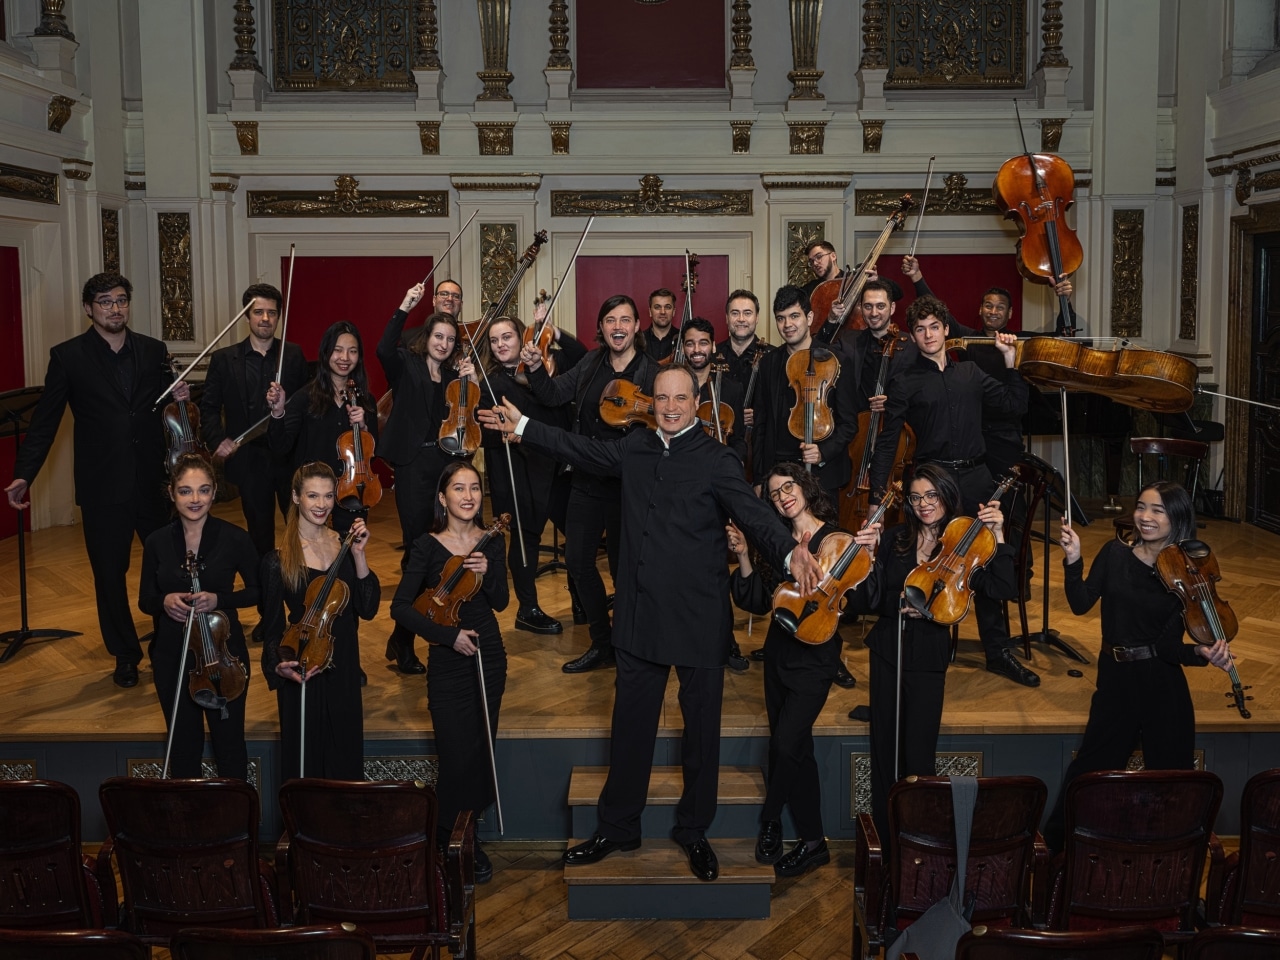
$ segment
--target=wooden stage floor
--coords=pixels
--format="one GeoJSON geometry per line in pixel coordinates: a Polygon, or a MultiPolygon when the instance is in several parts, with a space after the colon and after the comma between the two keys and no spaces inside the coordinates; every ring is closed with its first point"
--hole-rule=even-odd
{"type": "MultiPolygon", "coordinates": [[[[31,627],[81,630],[81,637],[31,643],[0,668],[0,741],[164,740],[164,727],[146,660],[137,689],[121,690],[109,678],[114,665],[98,637],[91,578],[78,527],[42,530],[28,538],[29,618],[31,627]]],[[[1224,579],[1220,591],[1237,612],[1241,630],[1233,645],[1241,678],[1252,687],[1252,720],[1242,720],[1222,695],[1230,687],[1223,672],[1210,668],[1188,671],[1201,733],[1280,731],[1280,699],[1271,680],[1280,676],[1280,538],[1250,526],[1210,520],[1201,534],[1218,555],[1224,579]]],[[[601,738],[609,733],[613,670],[568,677],[559,667],[588,646],[586,627],[573,627],[564,577],[559,571],[539,579],[541,605],[566,625],[561,636],[537,636],[513,629],[515,602],[499,616],[510,661],[499,738],[601,738]]],[[[1094,666],[1083,666],[1083,678],[1067,676],[1074,663],[1043,646],[1034,645],[1032,666],[1043,678],[1039,689],[1024,688],[986,672],[972,617],[962,627],[959,656],[949,672],[942,734],[1074,733],[1082,731],[1093,687],[1094,666]]],[[[362,626],[362,664],[369,677],[364,700],[367,739],[418,739],[431,730],[423,678],[400,676],[381,656],[390,627],[389,604],[399,575],[398,528],[392,494],[372,514],[371,563],[383,578],[383,604],[378,619],[362,626]]],[[[767,736],[759,663],[743,674],[727,672],[722,730],[725,736],[767,736]]],[[[846,718],[851,707],[867,702],[867,652],[855,635],[845,647],[845,659],[859,686],[849,691],[834,687],[815,732],[820,736],[861,736],[867,728],[846,718]]],[[[1069,614],[1061,588],[1061,552],[1052,548],[1050,624],[1094,662],[1099,650],[1099,611],[1079,618],[1069,614]]],[[[20,626],[16,537],[0,542],[0,630],[20,626]]],[[[248,699],[247,737],[272,740],[278,732],[275,704],[254,662],[248,699]]],[[[1113,531],[1109,515],[1080,530],[1087,559],[1113,531]]],[[[681,728],[674,673],[668,689],[661,734],[676,735],[681,728]]],[[[757,618],[749,635],[745,615],[740,614],[739,641],[745,652],[760,646],[765,624],[757,618]]],[[[1039,553],[1030,612],[1033,632],[1040,625],[1041,565],[1039,553]]],[[[136,542],[129,580],[135,595],[142,550],[136,542]]],[[[238,504],[219,504],[217,514],[239,522],[238,504]]],[[[150,630],[148,619],[137,613],[139,632],[150,630]]]]}

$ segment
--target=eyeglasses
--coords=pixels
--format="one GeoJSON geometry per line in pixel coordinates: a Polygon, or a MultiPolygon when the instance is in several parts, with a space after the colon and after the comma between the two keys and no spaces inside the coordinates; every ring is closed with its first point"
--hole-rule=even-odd
{"type": "Polygon", "coordinates": [[[796,481],[786,481],[779,487],[768,494],[768,498],[771,502],[776,503],[780,502],[785,497],[790,497],[793,493],[797,485],[796,481]]]}
{"type": "Polygon", "coordinates": [[[940,500],[940,494],[935,490],[931,490],[921,494],[909,494],[907,497],[908,502],[913,506],[917,506],[921,503],[935,504],[940,500]]]}
{"type": "Polygon", "coordinates": [[[834,257],[834,254],[824,252],[809,258],[809,263],[813,265],[817,265],[829,258],[834,257]]]}
{"type": "Polygon", "coordinates": [[[114,307],[122,307],[127,306],[130,302],[130,298],[126,297],[120,297],[115,299],[103,298],[93,300],[95,305],[104,310],[114,307]]]}
{"type": "Polygon", "coordinates": [[[441,292],[436,294],[436,298],[444,300],[454,300],[460,302],[463,300],[462,294],[457,294],[449,292],[441,292]]]}

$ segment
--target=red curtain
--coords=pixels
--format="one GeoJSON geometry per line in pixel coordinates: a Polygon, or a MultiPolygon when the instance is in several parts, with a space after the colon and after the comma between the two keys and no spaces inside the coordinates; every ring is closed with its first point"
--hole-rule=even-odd
{"type": "MultiPolygon", "coordinates": [[[[574,334],[586,345],[594,347],[599,309],[605,299],[618,294],[626,294],[636,301],[641,329],[649,328],[648,296],[654,289],[665,288],[676,293],[677,325],[683,312],[685,296],[681,290],[685,264],[684,256],[580,256],[575,267],[575,287],[578,312],[574,334]]],[[[697,271],[699,281],[694,296],[694,315],[703,317],[715,325],[717,341],[727,336],[724,314],[724,304],[729,292],[728,256],[703,256],[697,271]]]]}
{"type": "MultiPolygon", "coordinates": [[[[19,250],[15,247],[0,246],[0,343],[5,347],[0,352],[0,393],[26,386],[23,358],[23,346],[22,303],[19,266],[19,250]]],[[[8,429],[7,421],[0,430],[0,477],[5,485],[12,479],[14,464],[14,440],[8,429]]],[[[0,538],[16,536],[18,512],[10,509],[5,505],[0,505],[0,538]]]]}
{"type": "MultiPolygon", "coordinates": [[[[405,291],[426,276],[434,264],[431,257],[299,257],[295,261],[296,275],[293,279],[287,336],[289,341],[299,344],[308,360],[316,360],[321,336],[332,323],[344,320],[352,322],[361,332],[364,362],[371,390],[375,397],[385,392],[388,383],[375,354],[376,345],[389,319],[402,300],[405,291]]],[[[411,313],[406,330],[420,323],[432,312],[429,294],[411,313]]],[[[289,257],[281,257],[281,289],[289,289],[289,257]]]]}
{"type": "Polygon", "coordinates": [[[575,4],[576,72],[579,89],[638,89],[671,88],[724,89],[726,81],[725,58],[726,40],[725,3],[721,0],[681,0],[669,3],[648,4],[627,0],[592,0],[575,4]]]}
{"type": "MultiPolygon", "coordinates": [[[[920,257],[920,267],[933,294],[942,299],[959,322],[971,328],[980,329],[982,325],[979,310],[983,294],[994,285],[1010,291],[1013,315],[1007,327],[1010,332],[1022,330],[1022,278],[1017,269],[1015,258],[1008,254],[963,254],[959,255],[929,255],[920,257]]],[[[904,290],[904,299],[897,304],[894,321],[905,331],[906,309],[915,298],[914,287],[899,269],[900,259],[894,256],[882,256],[879,263],[886,276],[898,283],[904,290]]]]}

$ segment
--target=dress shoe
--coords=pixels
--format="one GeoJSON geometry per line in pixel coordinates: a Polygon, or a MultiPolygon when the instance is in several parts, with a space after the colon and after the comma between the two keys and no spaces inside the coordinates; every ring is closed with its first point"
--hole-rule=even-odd
{"type": "Polygon", "coordinates": [[[830,863],[830,851],[824,838],[817,846],[810,848],[805,840],[800,840],[795,847],[775,863],[775,873],[781,877],[797,876],[816,866],[830,863]]]}
{"type": "Polygon", "coordinates": [[[833,682],[841,688],[850,689],[856,686],[856,679],[852,676],[843,663],[840,663],[837,669],[837,672],[833,682]]]}
{"type": "Polygon", "coordinates": [[[536,605],[528,608],[520,608],[516,614],[515,623],[515,628],[537,634],[560,634],[563,630],[561,623],[547,614],[536,605]]]}
{"type": "Polygon", "coordinates": [[[694,876],[704,881],[714,881],[718,876],[718,859],[708,840],[704,836],[689,844],[680,844],[688,856],[691,870],[694,876]]]}
{"type": "Polygon", "coordinates": [[[567,849],[562,857],[564,863],[571,866],[591,864],[599,861],[615,851],[630,851],[638,849],[642,843],[639,838],[623,841],[611,840],[596,834],[589,840],[567,849]]]}
{"type": "Polygon", "coordinates": [[[727,664],[730,670],[741,673],[749,670],[750,664],[749,660],[743,656],[737,643],[735,641],[730,648],[727,664]]]}
{"type": "Polygon", "coordinates": [[[615,666],[615,661],[612,646],[605,647],[592,645],[582,656],[562,665],[562,671],[569,674],[574,674],[586,672],[597,669],[615,666]]]}
{"type": "Polygon", "coordinates": [[[754,661],[761,662],[765,661],[765,651],[763,647],[755,650],[750,654],[750,659],[754,661]]]}
{"type": "Polygon", "coordinates": [[[386,660],[395,660],[398,671],[403,674],[422,674],[426,672],[426,668],[413,651],[411,646],[406,650],[400,649],[393,635],[388,639],[385,651],[386,660]]]}
{"type": "Polygon", "coordinates": [[[755,851],[755,859],[762,864],[774,864],[783,853],[783,843],[781,822],[777,820],[763,820],[761,824],[755,851]]]}
{"type": "Polygon", "coordinates": [[[850,711],[848,715],[849,719],[860,722],[870,722],[871,714],[869,705],[858,705],[850,711]]]}
{"type": "Polygon", "coordinates": [[[488,882],[492,879],[493,871],[493,866],[490,859],[483,849],[478,839],[474,846],[474,879],[477,884],[483,884],[488,882]]]}
{"type": "Polygon", "coordinates": [[[136,686],[139,681],[139,676],[136,664],[128,662],[118,662],[112,676],[113,682],[118,686],[124,688],[131,688],[136,686]]]}
{"type": "Polygon", "coordinates": [[[1040,685],[1040,677],[1034,672],[1026,667],[1019,661],[1011,648],[1005,648],[996,659],[988,660],[986,667],[988,671],[1005,677],[1019,684],[1030,687],[1036,687],[1040,685]]]}
{"type": "Polygon", "coordinates": [[[579,600],[576,593],[572,593],[572,616],[574,625],[584,625],[588,622],[586,613],[579,600]]]}

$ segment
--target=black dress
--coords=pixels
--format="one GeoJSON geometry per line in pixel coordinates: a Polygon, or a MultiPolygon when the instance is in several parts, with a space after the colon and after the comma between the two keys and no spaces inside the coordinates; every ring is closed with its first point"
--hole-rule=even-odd
{"type": "MultiPolygon", "coordinates": [[[[193,663],[179,676],[186,625],[171,619],[164,610],[164,597],[170,593],[189,593],[192,583],[184,568],[187,553],[182,522],[176,519],[149,535],[144,547],[138,604],[140,610],[152,616],[154,635],[149,651],[156,689],[167,724],[174,723],[170,770],[175,778],[200,778],[205,724],[206,719],[219,776],[246,779],[248,762],[244,731],[247,692],[225,705],[226,717],[218,710],[202,710],[187,693],[179,696],[176,721],[171,717],[177,681],[185,682],[193,663]]],[[[241,528],[215,517],[206,517],[197,556],[201,564],[199,578],[202,591],[218,594],[218,609],[226,616],[230,629],[226,648],[248,668],[249,658],[236,608],[256,606],[259,596],[257,551],[249,535],[241,528]],[[235,576],[239,575],[243,587],[235,590],[235,576]]]]}
{"type": "MultiPolygon", "coordinates": [[[[376,615],[381,597],[379,580],[372,570],[362,579],[357,578],[353,559],[349,553],[343,559],[337,576],[350,587],[350,600],[332,626],[334,648],[332,666],[306,682],[306,775],[345,780],[363,780],[363,719],[358,646],[358,619],[370,620],[376,615]]],[[[293,656],[282,656],[280,647],[287,625],[298,622],[306,611],[305,590],[313,579],[327,575],[325,570],[308,569],[301,591],[283,583],[279,555],[275,550],[264,559],[262,567],[263,600],[266,622],[261,664],[268,687],[276,691],[281,731],[282,781],[299,776],[302,685],[278,675],[275,666],[293,656]]]]}
{"type": "Polygon", "coordinates": [[[506,681],[507,659],[495,613],[508,606],[509,594],[504,560],[505,538],[495,535],[482,550],[489,563],[478,594],[460,606],[458,626],[439,626],[414,609],[413,602],[426,588],[439,584],[445,563],[454,555],[430,532],[415,540],[400,584],[392,601],[391,612],[398,624],[429,641],[427,681],[428,703],[434,729],[439,768],[436,790],[439,804],[438,831],[446,839],[460,810],[473,810],[478,815],[495,800],[475,658],[452,649],[461,628],[475,630],[479,635],[476,644],[481,653],[490,723],[489,738],[496,737],[500,709],[506,681]]]}

